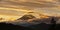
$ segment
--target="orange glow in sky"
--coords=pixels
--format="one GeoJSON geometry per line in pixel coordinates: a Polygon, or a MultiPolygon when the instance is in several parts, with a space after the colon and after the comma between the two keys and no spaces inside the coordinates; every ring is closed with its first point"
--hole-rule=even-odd
{"type": "Polygon", "coordinates": [[[43,18],[48,18],[48,16],[60,16],[60,4],[59,0],[1,0],[0,3],[0,17],[5,18],[6,21],[6,19],[9,20],[14,20],[19,18],[26,14],[29,14],[29,12],[35,12],[30,14],[32,14],[32,15],[38,18],[40,17],[43,18]],[[42,15],[39,14],[44,14],[42,15]]]}

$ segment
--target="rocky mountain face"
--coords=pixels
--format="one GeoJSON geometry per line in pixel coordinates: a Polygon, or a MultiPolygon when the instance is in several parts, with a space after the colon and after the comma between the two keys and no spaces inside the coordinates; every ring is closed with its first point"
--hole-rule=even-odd
{"type": "Polygon", "coordinates": [[[28,20],[30,19],[37,18],[32,15],[25,15],[19,19],[24,20],[28,20]]]}

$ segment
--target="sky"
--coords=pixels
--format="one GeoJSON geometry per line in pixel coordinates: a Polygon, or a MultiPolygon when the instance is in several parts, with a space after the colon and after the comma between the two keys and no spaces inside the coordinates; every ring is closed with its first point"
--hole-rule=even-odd
{"type": "MultiPolygon", "coordinates": [[[[36,14],[43,14],[48,16],[60,16],[60,0],[0,0],[0,15],[5,15],[10,17],[10,16],[16,16],[16,17],[19,16],[19,17],[25,14],[28,14],[28,12],[35,12],[36,14]]],[[[37,17],[38,15],[36,15],[37,17]]],[[[35,15],[35,14],[34,15],[35,15]]]]}
{"type": "MultiPolygon", "coordinates": [[[[60,15],[60,3],[59,0],[2,0],[0,1],[0,7],[2,7],[2,8],[4,7],[4,8],[13,8],[11,9],[12,10],[12,9],[17,9],[21,11],[20,9],[23,9],[23,11],[22,12],[24,12],[24,10],[27,10],[27,11],[31,10],[31,11],[38,12],[38,13],[42,13],[47,15],[51,15],[54,16],[55,15],[55,16],[59,16],[60,15]],[[57,14],[57,15],[56,14],[57,14]]],[[[1,8],[0,9],[1,9],[1,8]]]]}

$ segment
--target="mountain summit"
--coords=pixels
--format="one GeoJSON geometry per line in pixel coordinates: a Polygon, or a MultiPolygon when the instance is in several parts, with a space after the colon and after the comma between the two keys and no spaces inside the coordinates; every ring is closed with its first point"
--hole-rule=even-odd
{"type": "Polygon", "coordinates": [[[36,18],[35,16],[31,15],[25,15],[20,18],[22,20],[26,20],[36,18]]]}

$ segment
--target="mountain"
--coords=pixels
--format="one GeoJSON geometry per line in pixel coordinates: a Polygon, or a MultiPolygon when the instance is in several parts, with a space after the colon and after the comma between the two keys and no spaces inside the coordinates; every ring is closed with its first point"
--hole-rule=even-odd
{"type": "Polygon", "coordinates": [[[22,20],[26,20],[35,18],[37,18],[32,15],[25,15],[23,16],[17,20],[21,19],[22,20]]]}

